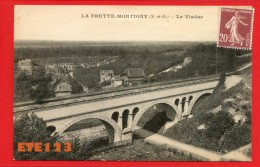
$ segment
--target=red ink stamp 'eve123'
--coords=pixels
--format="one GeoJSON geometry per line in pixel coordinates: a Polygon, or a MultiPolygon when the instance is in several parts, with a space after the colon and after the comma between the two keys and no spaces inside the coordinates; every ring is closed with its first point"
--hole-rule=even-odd
{"type": "Polygon", "coordinates": [[[69,142],[59,143],[61,142],[56,142],[52,144],[51,143],[33,142],[18,142],[17,151],[20,152],[49,152],[52,150],[49,148],[53,147],[53,151],[56,152],[63,152],[61,151],[67,152],[71,152],[72,150],[72,144],[69,142]]]}
{"type": "Polygon", "coordinates": [[[218,46],[220,47],[224,47],[242,49],[251,49],[252,42],[253,20],[253,16],[254,12],[253,9],[246,9],[226,8],[221,8],[220,24],[218,42],[218,46]]]}

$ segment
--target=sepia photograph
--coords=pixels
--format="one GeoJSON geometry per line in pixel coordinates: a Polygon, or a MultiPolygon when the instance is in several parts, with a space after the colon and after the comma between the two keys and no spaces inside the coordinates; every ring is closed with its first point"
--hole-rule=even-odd
{"type": "Polygon", "coordinates": [[[30,160],[121,161],[221,161],[252,161],[252,125],[251,121],[252,103],[252,39],[254,16],[254,9],[250,6],[223,7],[219,6],[155,6],[55,5],[14,5],[14,55],[13,66],[14,70],[13,139],[13,157],[14,161],[30,160]]]}

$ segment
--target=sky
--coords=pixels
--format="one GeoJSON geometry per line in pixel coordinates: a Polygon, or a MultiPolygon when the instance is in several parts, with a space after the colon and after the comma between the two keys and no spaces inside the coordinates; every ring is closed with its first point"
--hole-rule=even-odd
{"type": "Polygon", "coordinates": [[[55,5],[16,5],[15,8],[14,36],[15,40],[47,40],[70,41],[216,41],[218,37],[219,21],[219,7],[207,7],[169,6],[99,6],[55,5]],[[127,15],[146,15],[153,18],[91,18],[91,14],[127,15]],[[186,19],[184,15],[201,16],[203,18],[186,19]],[[84,16],[88,15],[90,18],[82,18],[82,14],[84,16]],[[169,18],[162,18],[162,15],[169,16],[169,18]],[[176,15],[183,16],[183,18],[176,18],[176,15]],[[156,17],[160,15],[160,19],[156,17]]]}

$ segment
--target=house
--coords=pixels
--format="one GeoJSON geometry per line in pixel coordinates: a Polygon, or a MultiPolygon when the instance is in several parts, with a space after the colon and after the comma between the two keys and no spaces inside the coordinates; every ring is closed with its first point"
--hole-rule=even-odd
{"type": "Polygon", "coordinates": [[[191,63],[192,62],[192,58],[190,57],[185,57],[183,62],[183,66],[185,66],[191,63]]]}
{"type": "Polygon", "coordinates": [[[116,87],[122,85],[123,81],[120,75],[114,75],[111,79],[111,86],[116,87]]]}
{"type": "Polygon", "coordinates": [[[72,63],[65,63],[65,65],[64,65],[66,69],[71,71],[74,70],[74,64],[72,63]]]}
{"type": "Polygon", "coordinates": [[[72,87],[69,83],[70,79],[68,75],[61,74],[59,75],[52,75],[52,80],[51,84],[54,89],[55,96],[58,97],[71,95],[72,91],[72,87]]]}
{"type": "Polygon", "coordinates": [[[115,87],[119,86],[123,84],[123,78],[119,75],[114,75],[114,71],[112,70],[100,70],[100,83],[103,88],[108,88],[115,87]]]}
{"type": "Polygon", "coordinates": [[[63,68],[58,66],[59,65],[54,64],[52,65],[46,65],[45,68],[45,75],[50,74],[55,75],[59,75],[64,73],[64,69],[63,68]]]}
{"type": "Polygon", "coordinates": [[[22,60],[18,61],[18,69],[24,72],[25,72],[26,75],[32,75],[32,69],[33,71],[32,67],[33,69],[33,64],[31,59],[24,59],[26,60],[22,60]]]}
{"type": "Polygon", "coordinates": [[[83,68],[85,68],[87,67],[83,64],[81,64],[79,65],[83,68]]]}
{"type": "Polygon", "coordinates": [[[45,70],[43,66],[38,65],[34,65],[32,69],[32,75],[37,76],[44,76],[45,74],[45,70]]]}
{"type": "Polygon", "coordinates": [[[57,66],[63,68],[65,68],[65,63],[58,63],[57,66]]]}
{"type": "Polygon", "coordinates": [[[132,84],[138,84],[138,85],[143,83],[145,80],[146,79],[144,69],[142,68],[127,68],[124,72],[125,76],[128,78],[127,81],[128,82],[132,84]]]}
{"type": "Polygon", "coordinates": [[[114,71],[112,70],[100,70],[100,83],[104,82],[111,81],[112,78],[114,74],[114,71]]]}
{"type": "Polygon", "coordinates": [[[54,89],[59,83],[65,82],[68,82],[69,80],[69,76],[64,74],[56,74],[58,75],[53,75],[51,76],[52,80],[51,84],[54,89]]]}
{"type": "Polygon", "coordinates": [[[145,76],[144,69],[142,68],[127,68],[124,72],[128,78],[145,77],[143,76],[145,76]]]}
{"type": "Polygon", "coordinates": [[[54,92],[56,97],[60,97],[67,96],[71,95],[72,91],[72,88],[70,84],[66,82],[62,82],[60,83],[55,87],[54,92]]]}

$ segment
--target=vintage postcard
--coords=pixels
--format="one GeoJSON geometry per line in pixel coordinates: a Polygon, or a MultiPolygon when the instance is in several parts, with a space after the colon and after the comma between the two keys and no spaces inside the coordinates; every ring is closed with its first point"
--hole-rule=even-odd
{"type": "Polygon", "coordinates": [[[251,71],[252,61],[252,40],[254,17],[254,9],[250,6],[140,6],[58,5],[14,5],[14,103],[13,107],[14,127],[14,160],[71,160],[94,161],[252,161],[251,151],[252,75],[251,71]]]}

